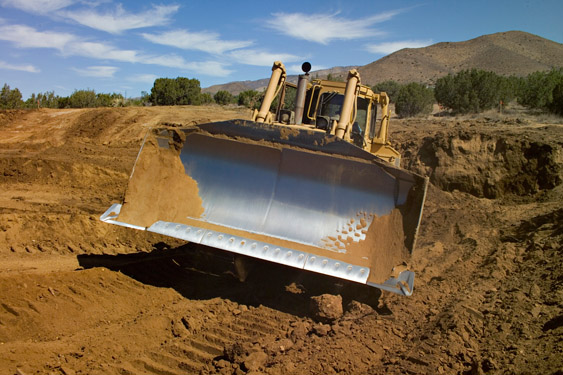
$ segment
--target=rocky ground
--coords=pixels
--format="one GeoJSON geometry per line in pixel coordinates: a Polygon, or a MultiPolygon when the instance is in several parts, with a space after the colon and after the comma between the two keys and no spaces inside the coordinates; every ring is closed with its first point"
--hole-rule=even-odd
{"type": "Polygon", "coordinates": [[[272,264],[257,262],[246,283],[240,283],[228,273],[232,266],[229,255],[164,237],[101,223],[98,219],[111,203],[120,201],[144,134],[150,126],[198,123],[233,118],[249,118],[245,109],[206,106],[61,110],[0,111],[0,372],[4,374],[344,374],[424,373],[561,374],[563,370],[563,126],[558,119],[537,119],[516,113],[470,118],[434,117],[392,121],[391,140],[403,155],[403,166],[431,178],[417,247],[411,263],[416,275],[414,296],[406,297],[366,289],[272,264]]]}

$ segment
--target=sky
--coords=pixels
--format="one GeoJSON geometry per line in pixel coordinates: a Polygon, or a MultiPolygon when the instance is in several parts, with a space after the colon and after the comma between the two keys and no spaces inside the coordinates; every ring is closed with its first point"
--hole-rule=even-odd
{"type": "Polygon", "coordinates": [[[563,44],[563,0],[427,1],[332,0],[320,1],[293,0],[275,1],[234,0],[196,1],[157,0],[153,2],[122,0],[0,0],[0,85],[6,84],[21,91],[24,101],[33,93],[53,91],[60,96],[67,96],[76,90],[89,89],[106,93],[120,93],[126,97],[139,97],[143,91],[149,92],[156,78],[197,77],[202,87],[235,81],[253,80],[269,77],[273,61],[282,60],[290,74],[301,73],[301,63],[309,60],[314,70],[340,66],[365,65],[400,49],[424,47],[435,43],[464,41],[486,34],[514,30],[525,31],[563,44]]]}

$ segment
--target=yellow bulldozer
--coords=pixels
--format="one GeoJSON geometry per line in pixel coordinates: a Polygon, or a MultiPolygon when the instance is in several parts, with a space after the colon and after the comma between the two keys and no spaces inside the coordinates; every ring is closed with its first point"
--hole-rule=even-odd
{"type": "Polygon", "coordinates": [[[376,93],[361,83],[358,71],[350,70],[346,82],[310,79],[310,63],[305,63],[297,84],[288,83],[285,66],[276,61],[259,110],[253,111],[252,120],[235,120],[178,127],[151,128],[143,142],[122,203],[113,204],[100,218],[105,222],[157,233],[224,250],[240,255],[256,258],[359,283],[404,295],[413,293],[414,273],[407,268],[415,245],[428,183],[426,178],[400,168],[400,155],[388,142],[389,100],[385,93],[376,93]]]}

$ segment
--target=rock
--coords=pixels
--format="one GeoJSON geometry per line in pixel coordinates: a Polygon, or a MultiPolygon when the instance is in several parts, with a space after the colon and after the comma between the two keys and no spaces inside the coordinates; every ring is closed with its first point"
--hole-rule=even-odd
{"type": "Polygon", "coordinates": [[[541,290],[539,286],[535,283],[531,285],[528,295],[532,298],[535,299],[539,298],[541,294],[541,290]]]}
{"type": "Polygon", "coordinates": [[[301,321],[297,321],[299,322],[292,323],[293,329],[290,334],[289,336],[293,342],[303,339],[308,335],[311,329],[311,327],[309,323],[301,321]]]}
{"type": "Polygon", "coordinates": [[[323,322],[331,322],[343,316],[342,296],[338,295],[324,294],[319,296],[311,297],[311,301],[310,306],[311,316],[316,320],[323,322]]]}
{"type": "Polygon", "coordinates": [[[282,353],[290,349],[294,344],[290,339],[286,338],[283,338],[278,340],[274,341],[267,342],[263,347],[264,351],[269,355],[277,355],[278,353],[282,353]]]}
{"type": "Polygon", "coordinates": [[[228,368],[226,367],[231,367],[231,363],[223,359],[219,359],[215,364],[215,367],[219,369],[228,368]]]}
{"type": "Polygon", "coordinates": [[[326,336],[331,330],[331,325],[319,323],[314,326],[312,332],[318,336],[321,337],[326,336]]]}
{"type": "Polygon", "coordinates": [[[267,362],[268,356],[265,352],[261,351],[257,351],[248,355],[244,360],[242,364],[245,369],[249,372],[253,371],[257,371],[264,367],[265,363],[267,362]]]}

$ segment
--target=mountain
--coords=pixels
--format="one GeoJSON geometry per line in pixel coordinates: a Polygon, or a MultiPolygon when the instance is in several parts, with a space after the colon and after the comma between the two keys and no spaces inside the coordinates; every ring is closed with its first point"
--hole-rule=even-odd
{"type": "MultiPolygon", "coordinates": [[[[510,75],[525,76],[533,72],[549,70],[554,67],[563,67],[563,44],[558,43],[532,34],[520,31],[508,31],[481,36],[464,42],[442,42],[427,47],[402,49],[364,66],[357,67],[338,67],[311,73],[313,77],[325,78],[329,74],[345,77],[348,70],[352,68],[357,68],[360,72],[362,84],[372,85],[387,80],[393,80],[401,83],[416,82],[432,84],[439,78],[450,73],[456,73],[462,70],[475,68],[490,71],[506,76],[510,75]]],[[[204,92],[214,93],[220,90],[226,90],[236,95],[242,91],[251,89],[259,91],[266,88],[269,78],[253,81],[244,81],[212,86],[202,90],[204,92]]],[[[297,75],[287,77],[289,81],[296,82],[297,75]]]]}
{"type": "Polygon", "coordinates": [[[518,31],[510,31],[481,36],[464,42],[444,42],[421,48],[409,48],[400,50],[369,64],[358,68],[363,82],[371,85],[388,80],[394,80],[403,83],[411,82],[434,83],[437,79],[450,73],[456,73],[462,70],[475,68],[494,72],[501,75],[511,75],[524,76],[536,71],[544,71],[563,66],[563,44],[558,43],[529,33],[518,31]]]}

